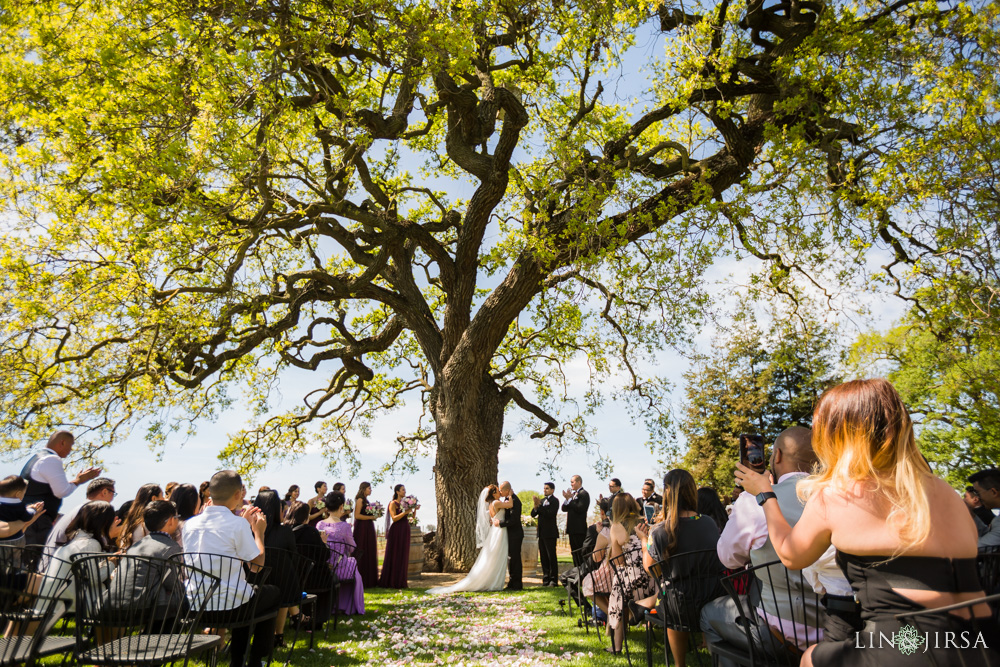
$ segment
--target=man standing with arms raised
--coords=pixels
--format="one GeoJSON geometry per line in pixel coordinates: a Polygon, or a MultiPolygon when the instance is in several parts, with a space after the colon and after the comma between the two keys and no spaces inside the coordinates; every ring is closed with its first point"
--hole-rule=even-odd
{"type": "Polygon", "coordinates": [[[100,474],[101,469],[92,467],[80,471],[71,481],[67,479],[62,460],[68,456],[75,442],[73,434],[68,431],[58,431],[50,437],[46,447],[32,456],[25,465],[19,475],[29,482],[25,497],[26,504],[44,502],[44,515],[25,530],[26,544],[45,544],[47,536],[58,516],[63,499],[73,493],[79,485],[87,482],[100,474]]]}
{"type": "Polygon", "coordinates": [[[562,511],[567,513],[566,531],[573,556],[574,566],[578,567],[581,562],[581,555],[579,551],[582,547],[587,531],[587,515],[590,503],[589,493],[582,488],[582,477],[574,474],[570,483],[571,488],[563,491],[564,501],[562,505],[562,511]]]}

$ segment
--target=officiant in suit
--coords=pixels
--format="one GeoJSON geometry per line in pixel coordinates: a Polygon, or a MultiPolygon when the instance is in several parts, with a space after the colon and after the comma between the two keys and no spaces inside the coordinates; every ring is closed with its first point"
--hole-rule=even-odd
{"type": "Polygon", "coordinates": [[[521,550],[524,534],[521,520],[522,504],[518,496],[513,493],[509,482],[505,481],[501,485],[499,489],[501,495],[509,498],[512,502],[512,507],[506,511],[505,518],[500,522],[500,526],[507,529],[509,558],[508,567],[509,581],[504,590],[523,590],[522,575],[521,550]]]}
{"type": "Polygon", "coordinates": [[[543,575],[543,586],[558,586],[558,564],[556,556],[556,545],[559,534],[557,526],[557,518],[559,511],[559,503],[554,496],[555,486],[554,482],[546,482],[544,486],[544,498],[534,497],[534,506],[531,512],[531,516],[537,518],[537,535],[543,575]]]}

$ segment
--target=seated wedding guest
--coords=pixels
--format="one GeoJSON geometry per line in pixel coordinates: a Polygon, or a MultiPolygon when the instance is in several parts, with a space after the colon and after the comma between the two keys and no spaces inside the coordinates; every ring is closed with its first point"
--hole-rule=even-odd
{"type": "MultiPolygon", "coordinates": [[[[29,509],[23,501],[28,485],[27,481],[17,475],[10,475],[0,481],[0,520],[9,522],[13,521],[24,522],[25,529],[43,516],[44,502],[36,503],[29,509]]],[[[8,546],[23,547],[25,543],[24,532],[23,528],[9,537],[0,539],[0,544],[8,546]]]]}
{"type": "MultiPolygon", "coordinates": [[[[69,580],[69,586],[58,596],[72,605],[76,595],[70,564],[74,556],[103,554],[109,550],[111,543],[109,531],[115,520],[115,511],[109,502],[93,501],[83,505],[67,529],[69,540],[66,544],[56,550],[46,567],[44,585],[53,588],[61,581],[69,580]]],[[[50,597],[55,594],[55,590],[42,589],[41,594],[50,597]]],[[[109,566],[107,575],[111,576],[109,566]]]]}
{"type": "MultiPolygon", "coordinates": [[[[211,628],[213,623],[225,623],[243,617],[245,605],[251,605],[254,597],[258,598],[256,609],[258,617],[277,610],[280,596],[278,587],[270,585],[259,585],[252,587],[247,581],[242,568],[223,569],[222,560],[209,558],[200,558],[192,554],[214,554],[235,558],[256,566],[263,566],[265,562],[264,534],[267,524],[259,508],[250,507],[243,509],[243,517],[232,513],[242,505],[244,490],[241,478],[235,471],[225,470],[213,474],[209,486],[210,504],[199,514],[188,520],[183,530],[185,561],[188,565],[208,571],[221,579],[220,586],[207,604],[202,623],[211,628]]],[[[261,667],[261,661],[271,654],[274,640],[275,621],[273,617],[259,622],[252,629],[252,643],[249,662],[244,660],[250,628],[244,626],[232,629],[230,661],[231,667],[261,667]]]]}
{"type": "Polygon", "coordinates": [[[355,560],[352,555],[356,546],[350,525],[343,520],[343,513],[339,511],[343,508],[345,501],[344,494],[340,492],[331,492],[324,498],[330,517],[317,523],[317,529],[325,534],[327,545],[330,550],[330,565],[336,565],[335,574],[341,582],[339,599],[336,603],[340,611],[347,615],[364,614],[364,585],[355,560]]]}
{"type": "Polygon", "coordinates": [[[606,613],[613,575],[610,568],[610,559],[608,553],[610,542],[610,529],[611,523],[608,518],[609,502],[605,497],[597,500],[598,520],[589,526],[582,548],[584,559],[578,569],[583,593],[587,597],[594,596],[599,608],[606,613]]]}
{"type": "MultiPolygon", "coordinates": [[[[993,509],[1000,508],[1000,471],[996,468],[990,468],[978,472],[969,477],[969,481],[982,506],[991,514],[993,509]]],[[[985,531],[983,531],[978,541],[978,548],[988,547],[993,548],[1000,547],[1000,521],[991,520],[985,531]]]]}
{"type": "Polygon", "coordinates": [[[377,586],[384,588],[396,588],[400,589],[408,587],[408,576],[410,541],[411,530],[409,521],[410,509],[404,509],[400,502],[406,495],[405,485],[397,484],[394,488],[394,495],[386,509],[387,523],[391,521],[386,534],[386,543],[382,569],[377,586]]]}
{"type": "Polygon", "coordinates": [[[172,536],[177,543],[183,549],[183,528],[188,520],[202,511],[201,497],[197,489],[191,484],[184,483],[176,486],[168,499],[177,507],[178,525],[172,536]]]}
{"type": "MultiPolygon", "coordinates": [[[[694,551],[714,550],[719,538],[719,531],[713,519],[697,512],[698,492],[693,476],[684,469],[673,469],[666,474],[663,481],[663,514],[666,518],[649,532],[644,524],[636,527],[636,534],[645,547],[642,553],[642,565],[646,571],[659,561],[666,561],[663,577],[669,580],[678,579],[682,582],[702,566],[702,561],[677,556],[694,551]]],[[[714,590],[703,590],[703,586],[697,585],[695,590],[684,590],[685,609],[681,611],[688,617],[697,618],[703,604],[724,593],[720,580],[714,590]]],[[[678,667],[685,667],[690,633],[668,629],[667,634],[671,652],[678,667]]],[[[645,596],[637,595],[628,606],[633,621],[637,622],[644,618],[645,611],[654,607],[657,602],[654,589],[645,596]]],[[[722,565],[716,557],[709,567],[722,576],[722,565]]]]}
{"type": "Polygon", "coordinates": [[[178,486],[178,482],[172,481],[167,483],[164,487],[164,498],[169,499],[171,495],[173,490],[178,486]]]}
{"type": "Polygon", "coordinates": [[[163,499],[162,490],[158,484],[144,484],[137,492],[133,503],[123,521],[120,534],[118,538],[118,549],[126,552],[130,547],[148,534],[143,523],[143,513],[146,507],[151,501],[163,499]]]}
{"type": "Polygon", "coordinates": [[[377,540],[375,525],[375,517],[367,512],[370,505],[368,498],[372,491],[371,484],[366,481],[361,483],[355,498],[353,513],[353,536],[356,544],[355,557],[365,588],[373,588],[377,585],[379,576],[378,567],[377,540]]]}
{"type": "Polygon", "coordinates": [[[257,494],[253,505],[260,509],[267,526],[264,533],[264,547],[271,550],[268,556],[268,565],[272,571],[268,581],[279,588],[279,608],[275,626],[275,646],[284,647],[283,632],[289,613],[296,616],[299,612],[298,605],[301,600],[302,586],[290,555],[298,550],[291,526],[283,525],[280,518],[281,512],[281,503],[277,492],[266,488],[257,494]]]}
{"type": "MultiPolygon", "coordinates": [[[[801,645],[788,648],[796,652],[828,635],[832,639],[842,639],[861,629],[851,586],[834,561],[834,550],[831,546],[819,560],[803,572],[807,589],[803,590],[803,579],[793,572],[787,574],[783,565],[776,565],[758,572],[754,589],[763,605],[757,612],[777,636],[795,636],[801,645]],[[825,635],[811,630],[798,621],[807,620],[812,628],[818,627],[820,618],[825,618],[825,635]],[[818,607],[813,591],[821,595],[827,608],[826,616],[818,607]],[[786,581],[792,586],[791,590],[786,588],[786,581]]],[[[723,565],[733,571],[750,564],[758,565],[778,559],[768,538],[767,521],[757,498],[743,492],[738,498],[718,541],[717,553],[723,565]]],[[[779,433],[772,447],[769,466],[778,503],[790,523],[794,524],[802,514],[804,504],[797,495],[797,488],[817,463],[812,444],[812,430],[796,426],[779,433]]],[[[735,626],[740,615],[736,603],[728,596],[721,596],[706,606],[702,613],[702,628],[709,644],[723,640],[745,650],[749,649],[743,629],[735,626]]],[[[755,634],[752,639],[758,651],[769,653],[781,649],[780,644],[755,634]]],[[[722,667],[733,663],[720,657],[722,667]]]]}
{"type": "Polygon", "coordinates": [[[625,553],[624,562],[618,561],[618,566],[627,569],[627,575],[613,578],[607,607],[608,623],[608,633],[612,638],[612,646],[605,650],[616,654],[621,651],[629,615],[628,601],[637,598],[641,599],[652,595],[656,589],[656,584],[649,576],[642,564],[643,543],[636,530],[640,525],[644,525],[639,513],[639,506],[630,494],[619,491],[612,504],[612,513],[609,539],[610,547],[609,558],[613,559],[625,553]]]}
{"type": "MultiPolygon", "coordinates": [[[[786,567],[798,570],[815,562],[834,544],[837,561],[849,579],[860,604],[863,627],[860,634],[837,641],[827,639],[806,649],[801,663],[804,667],[848,664],[885,666],[907,663],[906,656],[893,646],[857,648],[858,636],[891,636],[902,629],[896,615],[971,601],[984,595],[976,570],[977,548],[973,520],[961,499],[947,483],[935,477],[916,445],[909,413],[894,387],[884,379],[850,381],[823,392],[814,411],[812,444],[820,465],[817,474],[799,483],[798,491],[807,501],[795,526],[789,526],[768,476],[738,464],[736,480],[763,505],[771,546],[786,567]]],[[[1000,634],[987,604],[973,605],[963,617],[952,613],[924,617],[919,632],[953,632],[975,615],[986,635],[987,656],[978,651],[965,654],[965,664],[997,664],[1000,634]]],[[[945,643],[928,642],[921,659],[952,665],[955,656],[945,643]]]]}
{"type": "Polygon", "coordinates": [[[210,498],[209,495],[209,491],[210,481],[203,481],[199,486],[199,493],[201,500],[202,507],[203,506],[207,505],[210,498]]]}
{"type": "Polygon", "coordinates": [[[983,505],[973,486],[966,487],[963,499],[969,509],[975,520],[979,536],[982,537],[987,531],[993,520],[994,516],[993,512],[988,508],[983,505]]]}
{"type": "MultiPolygon", "coordinates": [[[[135,599],[145,599],[151,596],[152,591],[157,591],[156,599],[146,599],[147,604],[154,605],[160,610],[157,618],[169,617],[179,611],[184,595],[178,584],[175,573],[170,569],[151,568],[149,563],[124,560],[114,573],[113,580],[118,580],[118,584],[109,586],[109,599],[113,606],[119,595],[128,595],[135,599]]],[[[176,509],[172,502],[161,500],[149,502],[143,512],[143,521],[148,534],[128,549],[127,555],[167,559],[183,551],[173,538],[179,523],[176,509]]],[[[121,600],[126,608],[131,606],[131,601],[121,600]]]]}
{"type": "MultiPolygon", "coordinates": [[[[291,526],[296,543],[297,553],[315,563],[303,585],[303,590],[316,592],[317,600],[314,606],[313,627],[321,627],[329,617],[332,608],[330,592],[332,576],[327,564],[329,559],[329,550],[316,527],[308,525],[310,509],[307,503],[296,501],[292,506],[289,520],[285,523],[291,526]]],[[[301,621],[301,618],[292,620],[301,621]]]]}
{"type": "MultiPolygon", "coordinates": [[[[46,562],[46,556],[51,555],[69,540],[66,533],[69,525],[83,506],[92,501],[102,501],[110,503],[116,497],[115,481],[105,477],[100,477],[90,481],[86,491],[86,501],[75,506],[68,511],[56,521],[46,541],[42,560],[39,566],[44,569],[46,562]]],[[[112,541],[116,541],[121,529],[121,522],[117,515],[109,534],[112,541]]]]}
{"type": "Polygon", "coordinates": [[[702,487],[697,490],[697,513],[701,515],[711,517],[720,531],[724,529],[728,521],[729,516],[724,507],[715,489],[710,487],[702,487]]]}

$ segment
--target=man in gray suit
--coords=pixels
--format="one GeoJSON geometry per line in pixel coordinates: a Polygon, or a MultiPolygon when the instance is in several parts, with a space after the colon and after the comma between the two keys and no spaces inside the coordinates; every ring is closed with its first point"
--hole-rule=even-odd
{"type": "MultiPolygon", "coordinates": [[[[149,562],[125,560],[115,573],[109,589],[109,603],[114,607],[116,599],[128,604],[129,599],[144,600],[148,606],[157,606],[157,618],[174,616],[184,599],[183,584],[178,582],[174,571],[169,568],[162,568],[149,562]]],[[[173,537],[179,524],[176,508],[171,502],[159,500],[149,503],[143,513],[144,524],[149,534],[129,548],[125,555],[167,559],[183,551],[173,537]]]]}
{"type": "MultiPolygon", "coordinates": [[[[757,626],[774,628],[780,636],[804,637],[807,627],[816,628],[823,611],[816,605],[815,592],[847,605],[853,594],[847,581],[834,562],[833,547],[817,563],[803,571],[806,581],[814,590],[802,590],[801,579],[797,572],[786,578],[786,570],[780,563],[758,572],[754,597],[749,603],[768,621],[757,626]]],[[[732,512],[717,544],[717,553],[723,565],[732,569],[739,569],[750,563],[758,565],[779,559],[768,538],[767,523],[761,504],[773,498],[769,495],[762,499],[743,492],[734,503],[732,512]]],[[[811,471],[816,459],[811,443],[811,431],[803,427],[792,427],[779,434],[772,447],[770,463],[774,497],[790,525],[794,525],[801,516],[804,505],[797,497],[797,485],[811,471]]],[[[726,642],[744,650],[748,648],[735,602],[727,595],[709,603],[702,610],[701,627],[709,643],[726,642]]],[[[764,637],[753,637],[758,649],[770,653],[775,643],[764,637]]],[[[808,638],[812,644],[819,640],[816,634],[808,638]]],[[[718,663],[724,666],[732,663],[724,658],[718,663]]]]}

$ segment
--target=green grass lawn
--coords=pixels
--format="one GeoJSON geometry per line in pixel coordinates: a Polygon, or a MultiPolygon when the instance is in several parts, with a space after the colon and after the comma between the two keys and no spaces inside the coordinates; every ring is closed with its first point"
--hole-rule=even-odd
{"type": "MultiPolygon", "coordinates": [[[[366,616],[341,618],[336,631],[330,626],[327,639],[322,632],[316,633],[313,652],[308,650],[308,635],[301,632],[289,664],[297,667],[329,667],[343,665],[507,665],[514,666],[543,665],[618,666],[627,664],[624,655],[615,656],[604,653],[609,640],[592,629],[589,634],[576,624],[580,614],[575,606],[572,617],[563,611],[558,602],[566,597],[563,589],[533,588],[521,592],[456,594],[451,596],[429,596],[421,588],[401,591],[379,589],[365,591],[366,616]]],[[[641,628],[629,632],[634,665],[645,664],[645,632],[641,628]]],[[[654,664],[664,664],[662,644],[657,642],[654,652],[654,664]]],[[[288,648],[276,650],[273,665],[283,665],[288,648]]],[[[289,645],[294,632],[289,627],[284,638],[289,645]]],[[[46,664],[57,664],[58,658],[42,661],[46,664]]],[[[703,664],[711,664],[706,654],[702,653],[703,664]]],[[[226,655],[219,664],[228,664],[226,655]]],[[[692,654],[688,661],[697,665],[692,654]]]]}
{"type": "MultiPolygon", "coordinates": [[[[588,634],[577,625],[578,613],[575,607],[573,617],[560,610],[559,600],[566,597],[562,589],[534,588],[515,593],[471,593],[441,597],[428,595],[419,589],[396,591],[377,589],[366,592],[366,616],[341,621],[336,631],[330,630],[329,641],[317,634],[316,651],[310,655],[301,649],[308,644],[301,637],[291,664],[306,667],[372,664],[386,665],[433,664],[498,665],[545,665],[568,664],[585,666],[626,665],[625,657],[606,654],[604,648],[610,644],[593,630],[588,634]]],[[[645,631],[634,628],[629,636],[635,664],[645,664],[645,631]]],[[[654,664],[664,664],[662,644],[656,643],[654,664]]],[[[283,651],[275,659],[284,661],[283,651]]]]}

